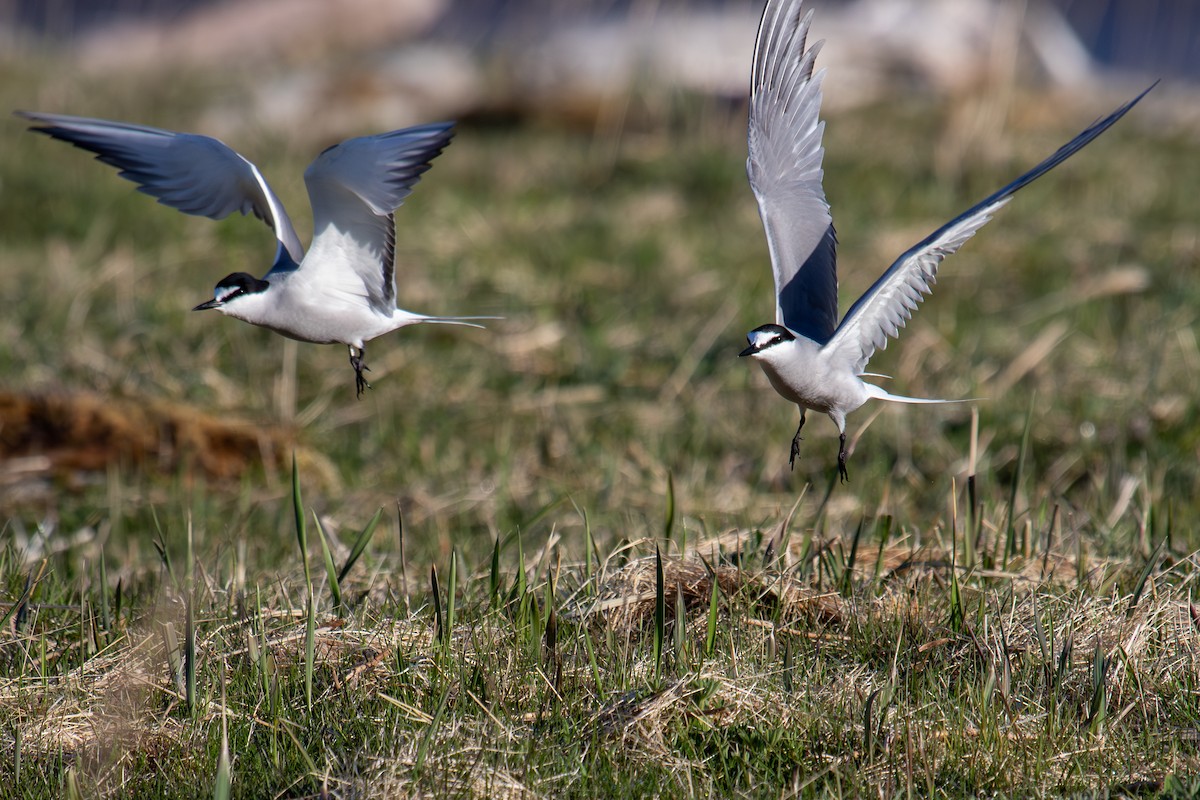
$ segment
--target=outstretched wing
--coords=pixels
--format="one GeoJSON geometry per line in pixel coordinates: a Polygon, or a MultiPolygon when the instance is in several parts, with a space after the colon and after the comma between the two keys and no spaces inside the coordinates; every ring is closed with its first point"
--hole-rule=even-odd
{"type": "Polygon", "coordinates": [[[895,337],[921,301],[931,292],[939,265],[945,257],[955,252],[1003,207],[1015,192],[1037,179],[1091,142],[1123,116],[1153,88],[1156,83],[1127,103],[1093,124],[1038,165],[947,223],[899,257],[884,273],[852,306],[825,347],[831,357],[851,364],[856,372],[862,371],[876,350],[885,348],[889,337],[895,337]]]}
{"type": "Polygon", "coordinates": [[[777,294],[776,322],[799,334],[824,344],[834,332],[837,320],[836,240],[830,210],[822,188],[823,124],[819,119],[823,71],[813,74],[814,61],[822,43],[805,50],[812,11],[801,17],[802,3],[798,0],[771,0],[763,12],[754,53],[749,119],[747,172],[767,235],[777,294]]]}
{"type": "Polygon", "coordinates": [[[367,298],[373,308],[389,316],[395,308],[394,255],[395,236],[393,214],[453,136],[453,122],[429,124],[346,141],[325,150],[304,173],[314,216],[314,235],[309,260],[303,267],[306,281],[329,293],[339,292],[367,298]]]}
{"type": "Polygon", "coordinates": [[[256,166],[217,139],[120,122],[71,116],[18,111],[17,115],[36,123],[32,130],[69,143],[96,154],[97,160],[116,168],[120,176],[137,184],[138,190],[154,197],[161,203],[186,213],[220,220],[233,212],[252,213],[272,228],[278,241],[276,265],[285,257],[297,263],[303,258],[303,248],[283,207],[256,166]]]}

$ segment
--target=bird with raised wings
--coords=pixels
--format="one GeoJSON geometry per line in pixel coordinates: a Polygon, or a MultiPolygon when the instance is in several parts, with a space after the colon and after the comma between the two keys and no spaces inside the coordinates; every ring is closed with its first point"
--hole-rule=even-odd
{"type": "Polygon", "coordinates": [[[823,188],[823,122],[819,118],[824,70],[814,72],[814,63],[822,43],[805,45],[813,11],[803,12],[803,0],[768,0],[761,20],[754,49],[749,110],[747,171],[767,237],[776,293],[775,322],[758,327],[747,335],[749,345],[739,355],[756,359],[776,392],[799,407],[800,421],[791,444],[789,464],[794,468],[808,409],[828,414],[839,430],[838,475],[847,481],[845,417],[871,399],[908,403],[955,402],[894,395],[863,379],[868,361],[893,338],[932,288],[941,260],[955,252],[1021,189],[1076,153],[1126,114],[1152,87],[1086,129],[1043,162],[957,216],[902,254],[838,321],[837,239],[823,188]]]}
{"type": "Polygon", "coordinates": [[[29,112],[15,112],[36,124],[32,130],[90,151],[159,202],[183,212],[219,220],[236,211],[257,216],[274,231],[277,241],[274,263],[261,279],[244,272],[231,273],[216,284],[213,297],[193,310],[214,310],[300,341],[348,346],[358,397],[371,385],[365,380],[365,343],[393,330],[418,323],[442,323],[481,327],[471,321],[488,317],[429,316],[396,308],[394,214],[453,136],[453,123],[435,123],[346,140],[321,152],[304,173],[315,227],[311,245],[306,254],[281,202],[254,164],[215,138],[108,120],[29,112]]]}

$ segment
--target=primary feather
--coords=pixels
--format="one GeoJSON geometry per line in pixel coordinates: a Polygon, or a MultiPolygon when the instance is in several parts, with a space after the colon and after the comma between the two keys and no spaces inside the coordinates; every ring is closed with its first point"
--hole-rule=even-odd
{"type": "Polygon", "coordinates": [[[220,141],[204,135],[181,133],[135,124],[74,116],[18,111],[17,115],[34,122],[33,130],[96,154],[97,160],[116,168],[120,176],[137,184],[139,191],[154,197],[161,203],[186,213],[221,220],[235,211],[245,214],[252,213],[274,231],[278,241],[277,264],[284,255],[296,264],[302,260],[304,251],[286,211],[256,166],[220,141]]]}
{"type": "Polygon", "coordinates": [[[766,7],[756,42],[749,114],[747,174],[756,198],[767,237],[776,288],[776,322],[817,342],[825,342],[833,334],[837,320],[836,235],[822,185],[823,125],[819,118],[822,72],[812,73],[820,43],[805,50],[812,11],[801,17],[801,5],[775,4],[766,7]]]}
{"type": "Polygon", "coordinates": [[[1153,88],[1155,84],[1083,131],[1042,162],[951,220],[900,256],[850,308],[827,345],[831,354],[850,363],[855,371],[861,371],[877,349],[885,349],[888,337],[896,337],[920,302],[932,291],[938,268],[945,257],[955,252],[1000,210],[1017,191],[1042,176],[1088,144],[1123,116],[1153,88]]]}

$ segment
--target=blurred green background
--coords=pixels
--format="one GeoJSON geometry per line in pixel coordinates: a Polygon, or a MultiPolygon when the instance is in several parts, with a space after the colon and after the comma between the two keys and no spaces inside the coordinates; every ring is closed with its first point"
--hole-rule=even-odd
{"type": "MultiPolygon", "coordinates": [[[[8,301],[0,322],[0,370],[6,390],[20,396],[91,394],[140,407],[163,403],[295,436],[310,501],[335,529],[362,526],[378,508],[400,505],[417,559],[443,557],[453,545],[481,560],[497,536],[578,538],[586,518],[601,543],[638,538],[661,527],[670,480],[684,527],[698,535],[777,522],[810,485],[798,522],[811,525],[835,474],[836,430],[825,417],[811,417],[795,472],[786,463],[797,412],[770,389],[757,367],[736,358],[746,331],[772,319],[772,287],[765,241],[745,176],[745,100],[648,80],[635,80],[608,95],[580,98],[569,108],[512,94],[462,113],[456,138],[397,215],[398,302],[421,313],[502,315],[485,330],[414,327],[374,341],[369,349],[374,389],[357,402],[344,348],[300,345],[228,318],[189,312],[227,272],[265,272],[275,245],[261,222],[238,217],[218,223],[162,208],[82,152],[31,134],[10,117],[0,155],[0,292],[8,301]]],[[[985,501],[1008,502],[1025,423],[1031,432],[1018,509],[1061,507],[1071,532],[1106,533],[1095,546],[1117,552],[1139,544],[1146,509],[1162,504],[1173,513],[1183,546],[1196,547],[1199,353],[1196,336],[1200,161],[1184,88],[1165,84],[1098,141],[1022,193],[943,267],[935,294],[871,367],[899,394],[979,400],[940,408],[865,407],[850,418],[850,484],[832,487],[821,520],[834,533],[883,512],[916,531],[939,528],[967,475],[971,408],[979,412],[978,478],[985,501]]],[[[838,227],[843,310],[907,246],[1034,163],[1140,88],[1040,89],[1001,73],[953,93],[899,90],[826,114],[826,187],[838,227]]],[[[301,175],[312,156],[341,137],[378,131],[379,102],[368,119],[313,113],[310,122],[280,126],[255,113],[262,89],[287,71],[286,57],[263,67],[168,65],[156,71],[89,68],[65,52],[25,48],[4,61],[0,102],[5,107],[106,117],[218,135],[262,168],[306,241],[311,227],[301,175]]],[[[291,547],[286,453],[219,480],[190,465],[186,441],[131,459],[116,449],[104,470],[42,469],[9,460],[0,496],[8,536],[52,528],[61,535],[104,526],[109,547],[135,549],[163,519],[173,542],[189,514],[208,548],[246,539],[264,566],[291,547]]],[[[346,56],[328,55],[330,68],[346,69],[346,56]]],[[[393,127],[426,121],[397,114],[393,127]]]]}

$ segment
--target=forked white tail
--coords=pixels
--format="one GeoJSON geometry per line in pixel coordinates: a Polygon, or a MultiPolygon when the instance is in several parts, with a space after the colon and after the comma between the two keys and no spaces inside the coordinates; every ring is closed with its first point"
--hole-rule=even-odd
{"type": "Polygon", "coordinates": [[[892,394],[875,385],[864,382],[869,395],[874,399],[911,404],[942,404],[972,402],[979,398],[947,399],[939,399],[917,398],[892,394]]]}
{"type": "Polygon", "coordinates": [[[418,321],[422,323],[443,324],[453,324],[483,329],[485,326],[477,323],[476,320],[498,320],[504,317],[484,316],[448,317],[426,316],[421,316],[418,321]]]}

